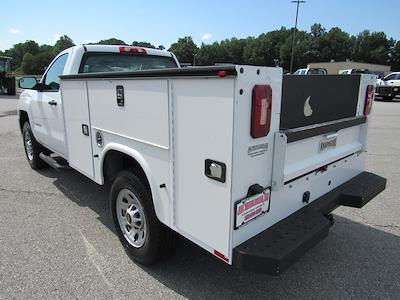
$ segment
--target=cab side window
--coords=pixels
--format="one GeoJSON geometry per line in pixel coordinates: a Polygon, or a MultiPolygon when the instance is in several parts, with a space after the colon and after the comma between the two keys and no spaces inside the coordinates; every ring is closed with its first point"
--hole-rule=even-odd
{"type": "Polygon", "coordinates": [[[50,67],[45,76],[45,82],[44,80],[45,88],[46,90],[57,91],[59,90],[60,84],[60,80],[59,75],[60,77],[63,73],[64,69],[68,56],[68,54],[64,54],[58,58],[57,59],[50,67]]]}

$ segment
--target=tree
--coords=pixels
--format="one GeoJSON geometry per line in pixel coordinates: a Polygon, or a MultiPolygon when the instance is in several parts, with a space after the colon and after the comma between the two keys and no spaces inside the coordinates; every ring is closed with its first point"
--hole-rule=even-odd
{"type": "Polygon", "coordinates": [[[56,41],[53,52],[54,52],[54,55],[56,55],[62,51],[75,45],[72,39],[66,35],[63,35],[56,41]]]}
{"type": "Polygon", "coordinates": [[[352,55],[352,59],[357,61],[381,64],[388,64],[390,60],[389,54],[391,50],[395,43],[393,39],[387,39],[385,33],[381,32],[372,32],[372,33],[367,30],[365,30],[358,35],[355,39],[355,41],[352,55]]]}
{"type": "Polygon", "coordinates": [[[31,53],[27,52],[23,57],[23,59],[21,65],[21,69],[24,74],[35,74],[34,56],[31,53]]]}
{"type": "Polygon", "coordinates": [[[197,54],[198,49],[191,36],[187,36],[183,38],[179,38],[177,42],[172,44],[169,50],[175,54],[180,62],[187,63],[192,63],[195,57],[195,54],[197,54]]]}
{"type": "Polygon", "coordinates": [[[315,61],[329,61],[333,60],[338,61],[344,61],[351,58],[353,46],[353,42],[351,38],[348,33],[344,32],[338,27],[334,27],[329,30],[329,32],[324,31],[319,37],[313,37],[313,50],[315,54],[315,61]]]}
{"type": "MultiPolygon", "coordinates": [[[[278,60],[287,67],[290,60],[290,53],[289,56],[289,60],[287,61],[286,55],[281,56],[282,47],[286,47],[285,43],[289,43],[288,38],[291,38],[291,31],[283,27],[281,29],[262,34],[255,38],[251,38],[247,40],[246,46],[244,52],[244,57],[246,58],[246,62],[255,65],[260,65],[275,66],[275,61],[278,60]]],[[[297,33],[297,41],[300,41],[299,33],[297,33]]],[[[291,45],[287,46],[291,49],[291,45]]]]}
{"type": "Polygon", "coordinates": [[[134,46],[147,48],[151,48],[155,49],[155,46],[148,42],[141,42],[135,41],[130,45],[134,46]]]}
{"type": "Polygon", "coordinates": [[[400,71],[400,41],[397,41],[391,51],[390,56],[390,65],[392,66],[392,70],[395,71],[400,71]]]}
{"type": "Polygon", "coordinates": [[[123,41],[115,38],[108,38],[110,39],[101,40],[96,44],[107,45],[125,45],[127,44],[123,41]]]}
{"type": "Polygon", "coordinates": [[[12,67],[15,68],[21,65],[24,55],[29,52],[32,56],[38,54],[39,50],[39,46],[36,41],[29,40],[23,43],[18,43],[14,45],[13,46],[13,47],[9,49],[4,52],[6,56],[9,56],[13,58],[12,63],[12,67]]]}
{"type": "MultiPolygon", "coordinates": [[[[304,67],[311,62],[328,61],[332,60],[341,61],[349,60],[382,64],[390,64],[394,70],[400,70],[400,41],[389,38],[382,32],[371,32],[366,30],[354,37],[335,26],[328,31],[320,24],[311,25],[310,32],[296,30],[296,42],[294,62],[294,68],[304,67]]],[[[275,66],[277,62],[285,69],[289,68],[291,55],[293,30],[283,27],[277,30],[260,34],[258,37],[248,37],[244,39],[231,38],[209,44],[202,44],[198,47],[190,36],[179,38],[177,42],[172,44],[169,50],[175,53],[181,62],[191,63],[195,60],[198,65],[213,65],[217,63],[227,63],[275,66]]],[[[11,48],[0,52],[0,54],[13,57],[12,67],[25,72],[41,74],[43,70],[59,52],[74,45],[73,40],[64,34],[53,46],[45,45],[39,46],[34,40],[16,44],[11,48]]],[[[124,41],[114,38],[98,41],[98,44],[111,45],[126,45],[124,41]]],[[[131,45],[150,48],[156,48],[153,44],[143,41],[133,41],[131,45]]],[[[164,50],[165,46],[159,45],[157,49],[164,50]]]]}

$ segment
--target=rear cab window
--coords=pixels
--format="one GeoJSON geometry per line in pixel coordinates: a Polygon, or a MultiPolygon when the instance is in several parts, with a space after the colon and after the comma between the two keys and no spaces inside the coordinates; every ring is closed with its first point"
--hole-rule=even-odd
{"type": "Polygon", "coordinates": [[[84,54],[80,68],[79,73],[111,72],[129,72],[156,69],[177,68],[178,67],[175,61],[172,57],[151,55],[118,53],[112,53],[88,52],[84,54]]]}

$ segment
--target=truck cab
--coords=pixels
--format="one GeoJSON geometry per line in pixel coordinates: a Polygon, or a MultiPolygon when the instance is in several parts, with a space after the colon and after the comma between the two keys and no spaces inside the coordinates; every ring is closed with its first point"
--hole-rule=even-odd
{"type": "Polygon", "coordinates": [[[147,70],[151,69],[174,68],[180,67],[177,58],[170,52],[139,47],[123,46],[97,45],[83,45],[72,47],[63,51],[55,57],[48,67],[43,75],[41,80],[37,82],[35,77],[23,77],[19,82],[19,87],[27,89],[20,95],[19,109],[28,113],[31,124],[32,131],[37,141],[48,149],[64,158],[67,158],[67,150],[66,146],[62,97],[60,89],[60,76],[65,75],[94,73],[95,72],[119,72],[147,70]]]}

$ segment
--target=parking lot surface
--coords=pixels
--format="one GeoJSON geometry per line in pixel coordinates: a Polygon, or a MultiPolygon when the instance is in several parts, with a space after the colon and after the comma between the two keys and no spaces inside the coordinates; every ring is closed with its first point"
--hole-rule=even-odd
{"type": "Polygon", "coordinates": [[[327,238],[309,252],[280,277],[273,277],[262,274],[245,272],[228,266],[190,242],[180,238],[175,255],[170,259],[151,267],[143,267],[132,261],[126,254],[115,233],[109,211],[107,189],[97,185],[76,171],[71,170],[57,171],[49,167],[38,172],[31,170],[25,158],[22,141],[17,123],[15,97],[0,96],[0,299],[41,299],[45,298],[80,299],[160,299],[180,298],[205,299],[284,299],[288,298],[303,299],[400,299],[400,293],[400,142],[400,102],[375,102],[369,136],[369,147],[367,169],[388,178],[387,189],[361,210],[342,207],[335,211],[336,222],[327,238]]]}

